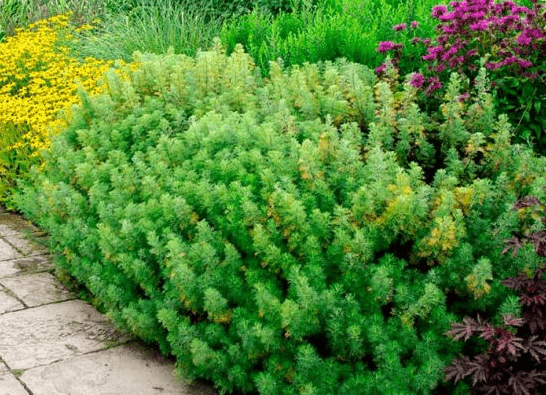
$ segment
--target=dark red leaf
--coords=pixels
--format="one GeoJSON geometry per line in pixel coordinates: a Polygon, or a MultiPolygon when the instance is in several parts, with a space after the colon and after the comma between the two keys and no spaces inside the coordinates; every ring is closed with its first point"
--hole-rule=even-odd
{"type": "Polygon", "coordinates": [[[505,325],[514,326],[518,326],[518,327],[523,325],[524,321],[522,318],[517,318],[510,314],[509,315],[505,315],[503,318],[504,322],[505,325]]]}
{"type": "Polygon", "coordinates": [[[483,327],[481,331],[483,332],[478,336],[486,340],[488,340],[495,336],[495,329],[492,325],[488,324],[483,327]]]}
{"type": "Polygon", "coordinates": [[[453,360],[452,364],[444,369],[445,377],[446,380],[450,380],[454,379],[455,384],[456,383],[471,374],[472,374],[472,371],[469,371],[470,363],[470,358],[461,355],[461,358],[453,360]]]}
{"type": "Polygon", "coordinates": [[[513,248],[512,255],[515,256],[520,248],[523,247],[523,243],[515,236],[510,239],[504,240],[506,244],[505,248],[503,249],[502,254],[504,254],[513,248]]]}
{"type": "Polygon", "coordinates": [[[513,209],[515,210],[520,209],[525,207],[529,207],[535,205],[541,205],[540,201],[535,197],[531,196],[526,196],[525,198],[521,199],[517,202],[514,204],[513,209]]]}
{"type": "Polygon", "coordinates": [[[541,341],[537,340],[540,336],[533,336],[526,341],[525,347],[526,351],[539,363],[541,362],[541,355],[546,357],[546,341],[541,341]]]}
{"type": "MultiPolygon", "coordinates": [[[[455,323],[451,324],[452,329],[444,334],[453,336],[454,341],[460,340],[462,337],[466,342],[470,338],[478,326],[478,322],[470,317],[466,317],[463,319],[463,323],[455,323]]],[[[478,319],[480,318],[478,314],[478,319]]]]}

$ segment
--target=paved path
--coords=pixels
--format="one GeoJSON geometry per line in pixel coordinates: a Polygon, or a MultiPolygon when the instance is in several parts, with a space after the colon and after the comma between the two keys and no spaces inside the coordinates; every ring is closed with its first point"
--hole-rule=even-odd
{"type": "Polygon", "coordinates": [[[175,378],[173,360],[162,358],[156,349],[150,349],[129,336],[117,332],[95,308],[71,294],[54,276],[47,249],[43,245],[43,233],[21,217],[8,212],[0,207],[0,395],[172,395],[176,394],[193,395],[211,395],[215,393],[210,386],[198,384],[185,385],[175,378]]]}

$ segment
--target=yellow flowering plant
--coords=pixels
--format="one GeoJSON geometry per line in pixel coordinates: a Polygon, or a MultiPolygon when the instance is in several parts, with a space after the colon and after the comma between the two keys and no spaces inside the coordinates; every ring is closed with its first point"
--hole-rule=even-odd
{"type": "Polygon", "coordinates": [[[6,201],[10,189],[14,187],[17,179],[25,178],[31,166],[41,162],[41,150],[49,148],[51,134],[58,133],[66,124],[71,106],[79,103],[78,88],[83,89],[92,95],[101,93],[104,88],[99,82],[106,71],[115,65],[112,61],[103,61],[88,57],[81,62],[71,56],[68,47],[60,44],[61,41],[75,40],[73,33],[83,30],[91,30],[94,26],[84,25],[77,27],[71,23],[71,12],[38,21],[25,28],[17,28],[14,35],[6,38],[0,45],[0,201],[6,201]],[[66,117],[58,116],[63,109],[66,117]]]}

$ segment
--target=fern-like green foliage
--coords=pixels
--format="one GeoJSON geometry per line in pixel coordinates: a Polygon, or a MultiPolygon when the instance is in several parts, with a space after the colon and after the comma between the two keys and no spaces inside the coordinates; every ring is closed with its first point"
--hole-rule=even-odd
{"type": "Polygon", "coordinates": [[[285,70],[274,61],[265,79],[239,45],[228,57],[219,43],[193,58],[180,55],[135,55],[141,67],[126,80],[112,72],[107,79],[109,94],[93,98],[84,95],[82,108],[75,108],[68,129],[56,138],[43,170],[33,172],[33,182],[16,198],[20,209],[49,232],[53,251],[58,253],[57,267],[88,287],[118,325],[174,354],[181,376],[212,380],[222,393],[297,394],[467,394],[468,386],[443,381],[443,370],[462,349],[443,335],[453,323],[476,311],[495,324],[497,307],[513,302],[499,282],[526,266],[535,267],[540,263],[529,254],[500,255],[504,240],[521,224],[534,221],[509,209],[518,196],[530,194],[544,199],[546,160],[510,142],[510,126],[505,115],[496,116],[485,87],[466,102],[455,100],[462,80],[454,74],[439,114],[423,114],[416,102],[416,90],[408,84],[395,85],[395,78],[377,80],[371,69],[345,61],[306,64],[285,70]]]}

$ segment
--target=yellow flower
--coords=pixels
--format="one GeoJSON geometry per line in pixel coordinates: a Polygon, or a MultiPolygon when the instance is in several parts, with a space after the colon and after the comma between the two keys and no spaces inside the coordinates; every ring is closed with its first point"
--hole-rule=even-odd
{"type": "MultiPolygon", "coordinates": [[[[0,124],[29,124],[30,132],[23,135],[22,140],[10,148],[26,146],[37,156],[40,150],[49,146],[49,131],[58,131],[62,123],[56,118],[59,111],[79,102],[77,94],[78,82],[89,91],[100,94],[104,88],[99,86],[98,82],[106,71],[112,66],[113,62],[100,61],[93,58],[87,58],[81,63],[70,57],[68,48],[57,44],[61,31],[64,38],[71,37],[70,12],[36,22],[25,29],[16,29],[14,36],[7,37],[0,45],[0,124]]],[[[80,29],[91,29],[92,25],[82,25],[80,29]]],[[[11,147],[0,147],[6,149],[11,147]]]]}

